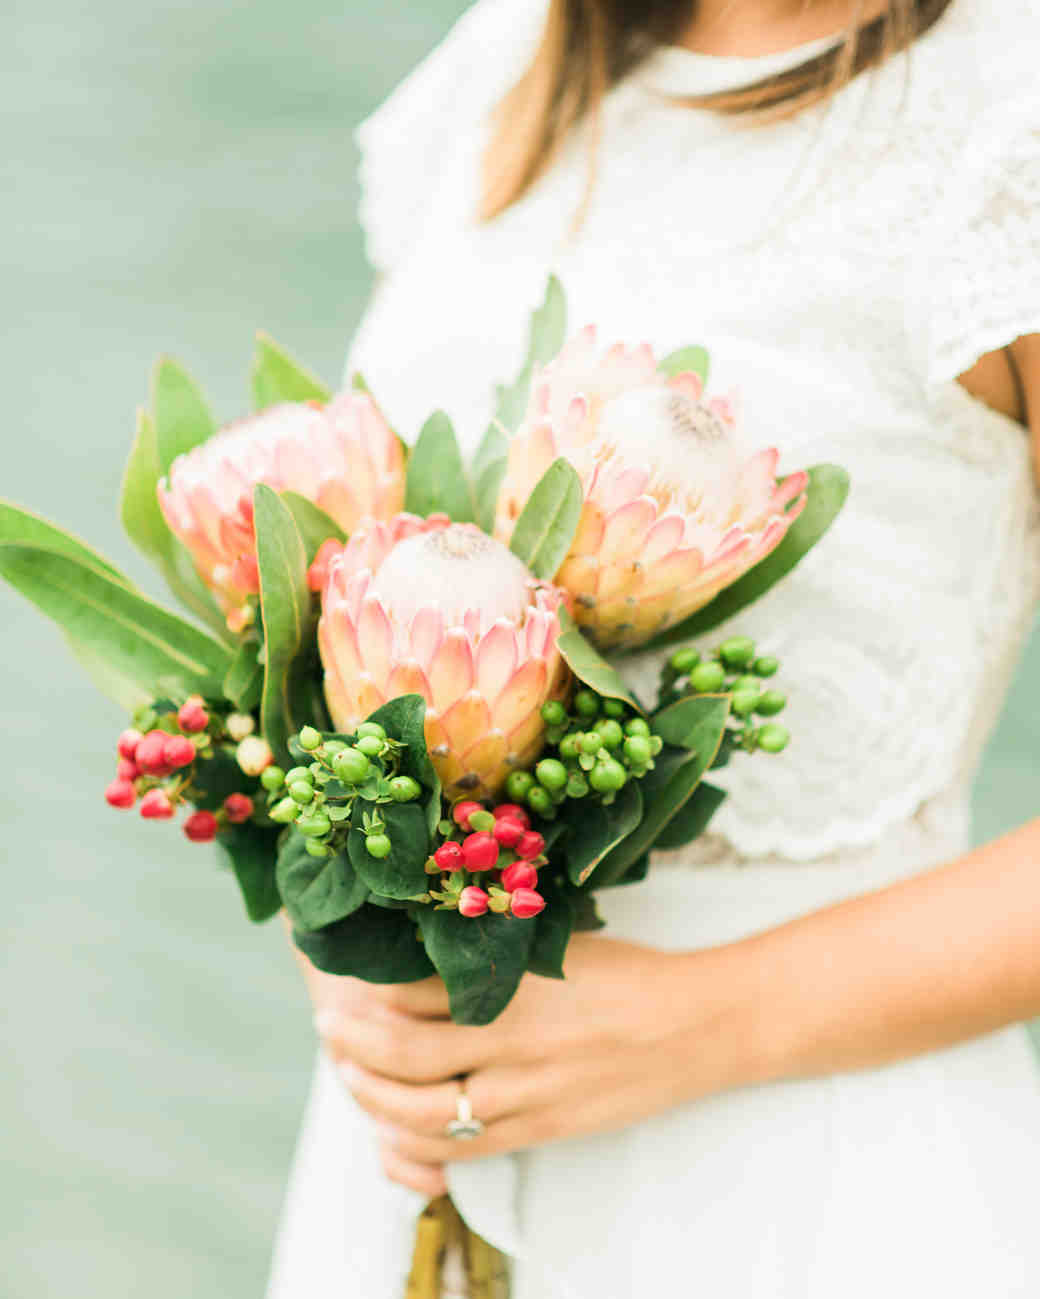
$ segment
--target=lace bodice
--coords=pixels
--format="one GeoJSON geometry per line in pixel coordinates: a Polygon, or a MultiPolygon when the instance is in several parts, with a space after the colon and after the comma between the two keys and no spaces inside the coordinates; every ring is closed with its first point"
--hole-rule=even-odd
{"type": "Polygon", "coordinates": [[[830,460],[847,466],[854,484],[847,509],[827,539],[787,581],[736,621],[785,663],[794,743],[781,760],[736,762],[721,775],[732,794],[713,825],[739,855],[807,861],[871,843],[930,802],[957,797],[966,789],[1037,604],[1040,541],[1026,436],[1020,426],[974,400],[953,380],[981,354],[1040,327],[1040,93],[1034,88],[1040,21],[1037,0],[1007,0],[993,18],[979,0],[959,0],[911,50],[850,84],[835,100],[786,122],[753,128],[675,103],[723,69],[753,80],[768,60],[712,60],[677,49],[661,50],[612,93],[606,106],[598,182],[582,229],[569,229],[585,183],[584,142],[577,134],[557,164],[522,201],[489,224],[473,218],[487,110],[521,69],[541,26],[543,0],[479,0],[440,47],[360,130],[364,223],[371,260],[387,275],[351,355],[402,434],[412,438],[434,405],[448,409],[465,443],[474,445],[492,412],[493,381],[514,375],[521,362],[527,319],[552,268],[566,285],[574,327],[595,321],[606,338],[650,341],[660,352],[702,341],[713,356],[710,389],[737,389],[747,437],[780,446],[784,469],[830,460]]]}

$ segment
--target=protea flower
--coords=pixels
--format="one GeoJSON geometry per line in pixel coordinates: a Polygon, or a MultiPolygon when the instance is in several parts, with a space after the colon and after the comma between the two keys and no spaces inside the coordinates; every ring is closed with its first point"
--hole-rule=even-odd
{"type": "Polygon", "coordinates": [[[177,458],[158,490],[160,504],[169,526],[190,551],[201,576],[218,597],[233,630],[239,630],[247,618],[247,598],[259,592],[252,513],[253,487],[262,482],[279,491],[290,489],[321,507],[348,534],[363,517],[389,518],[402,508],[404,495],[404,458],[400,444],[369,395],[350,392],[341,394],[324,407],[308,403],[284,403],[233,423],[187,454],[177,458]]]}
{"type": "Polygon", "coordinates": [[[659,371],[650,347],[598,349],[592,327],[577,337],[535,379],[529,411],[510,447],[508,467],[498,505],[496,534],[505,541],[538,479],[559,455],[571,461],[581,477],[585,500],[577,535],[554,580],[574,597],[574,618],[602,649],[635,648],[703,606],[776,547],[805,504],[808,475],[799,471],[776,483],[778,452],[770,448],[748,455],[736,442],[733,401],[724,397],[705,401],[699,376],[688,372],[670,378],[659,371]]]}
{"type": "Polygon", "coordinates": [[[563,697],[569,685],[569,672],[558,651],[560,590],[535,580],[520,560],[500,543],[469,524],[454,524],[443,514],[422,518],[403,513],[386,523],[373,522],[355,534],[338,555],[327,556],[318,639],[325,672],[325,694],[335,726],[346,734],[387,700],[408,693],[422,694],[427,704],[425,731],[428,747],[449,796],[491,796],[515,766],[528,766],[542,747],[544,725],[539,711],[547,700],[563,697]]]}

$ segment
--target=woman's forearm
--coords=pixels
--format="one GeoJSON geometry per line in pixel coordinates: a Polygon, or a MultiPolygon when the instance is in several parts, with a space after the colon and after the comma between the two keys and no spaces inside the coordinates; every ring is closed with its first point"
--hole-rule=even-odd
{"type": "Polygon", "coordinates": [[[1039,820],[948,865],[877,892],[838,904],[718,950],[717,976],[732,977],[735,993],[727,1019],[744,1044],[736,1055],[744,1083],[810,1076],[868,1068],[952,1044],[1040,1014],[1040,824],[1039,820]]]}

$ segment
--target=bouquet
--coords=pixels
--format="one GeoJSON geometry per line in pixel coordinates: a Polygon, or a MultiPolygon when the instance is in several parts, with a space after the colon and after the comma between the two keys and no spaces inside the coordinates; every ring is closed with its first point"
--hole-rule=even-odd
{"type": "Polygon", "coordinates": [[[96,683],[133,713],[118,741],[108,803],[156,821],[181,820],[190,842],[216,842],[230,864],[254,923],[286,910],[297,945],[320,970],[388,984],[441,975],[457,1022],[485,1025],[504,1010],[525,972],[561,979],[570,933],[598,925],[595,891],[642,880],[654,849],[680,847],[704,833],[725,795],[706,778],[729,761],[772,760],[787,744],[775,661],[737,634],[708,649],[702,637],[768,591],[819,541],[842,506],[849,486],[843,470],[826,464],[779,475],[776,450],[740,451],[732,400],[704,395],[710,361],[704,347],[686,347],[658,362],[648,346],[601,348],[592,327],[568,341],[562,288],[554,279],[532,321],[528,361],[516,382],[499,390],[498,412],[468,467],[446,414],[434,413],[407,450],[359,374],[337,395],[262,334],[252,375],[256,412],[218,430],[195,383],[175,361],[160,361],[123,478],[121,518],[132,541],[156,563],[192,620],[162,609],[85,543],[29,512],[0,502],[0,574],[56,622],[96,683]],[[638,700],[624,682],[624,655],[664,648],[657,698],[638,700]]]}

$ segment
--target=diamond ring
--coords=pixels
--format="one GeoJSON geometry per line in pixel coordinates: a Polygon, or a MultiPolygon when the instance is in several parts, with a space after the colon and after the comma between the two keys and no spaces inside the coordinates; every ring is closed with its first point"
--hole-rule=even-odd
{"type": "Polygon", "coordinates": [[[469,1140],[480,1136],[485,1130],[485,1125],[478,1119],[474,1117],[470,1100],[464,1088],[464,1084],[460,1082],[456,1105],[456,1118],[448,1123],[445,1130],[448,1137],[457,1140],[469,1140]]]}

